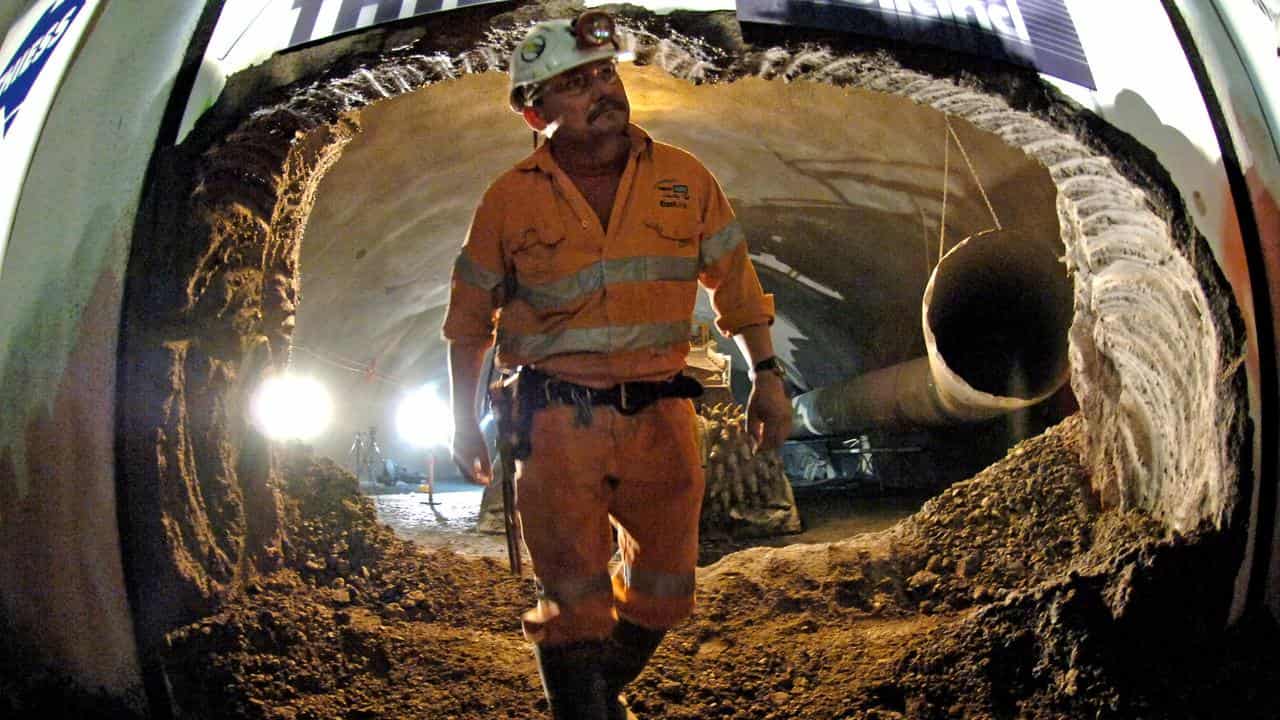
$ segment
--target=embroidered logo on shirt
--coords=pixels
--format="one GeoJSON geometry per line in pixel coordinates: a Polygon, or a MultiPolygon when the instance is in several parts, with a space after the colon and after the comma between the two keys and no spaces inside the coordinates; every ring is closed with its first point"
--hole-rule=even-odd
{"type": "Polygon", "coordinates": [[[665,179],[660,181],[654,186],[659,195],[659,206],[664,207],[674,207],[687,208],[689,199],[689,187],[674,179],[665,179]]]}

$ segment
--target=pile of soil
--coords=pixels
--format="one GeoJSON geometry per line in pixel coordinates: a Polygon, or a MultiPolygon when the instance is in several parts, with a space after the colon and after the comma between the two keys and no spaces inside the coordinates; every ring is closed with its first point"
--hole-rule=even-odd
{"type": "MultiPolygon", "coordinates": [[[[1144,588],[1159,587],[1160,555],[1180,544],[1139,513],[1100,512],[1089,496],[1086,470],[1079,464],[1082,421],[1077,416],[1016,447],[1000,462],[929,501],[915,516],[887,530],[832,543],[744,549],[700,569],[697,615],[673,631],[628,695],[633,709],[644,718],[1089,718],[1271,717],[1276,699],[1275,628],[1248,620],[1227,636],[1125,621],[1128,616],[1165,617],[1152,599],[1139,604],[1144,588]]],[[[348,472],[327,461],[306,461],[289,467],[290,538],[284,566],[223,612],[172,633],[165,662],[184,716],[200,718],[545,718],[536,668],[517,621],[536,593],[532,579],[511,577],[502,562],[413,546],[382,526],[348,472]]]]}

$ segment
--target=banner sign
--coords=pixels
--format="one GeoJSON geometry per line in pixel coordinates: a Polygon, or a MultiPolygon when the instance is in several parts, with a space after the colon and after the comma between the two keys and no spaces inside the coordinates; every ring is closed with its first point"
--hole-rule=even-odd
{"type": "Polygon", "coordinates": [[[81,36],[88,26],[99,0],[47,0],[35,3],[10,27],[0,52],[0,264],[2,260],[21,188],[48,111],[81,36]]]}
{"type": "Polygon", "coordinates": [[[739,21],[822,28],[882,37],[913,43],[926,44],[988,57],[1028,67],[1092,89],[1096,87],[1073,22],[1063,0],[736,0],[739,21]]]}
{"type": "Polygon", "coordinates": [[[17,47],[15,53],[6,59],[0,74],[0,138],[7,134],[22,105],[53,52],[66,35],[68,29],[85,4],[85,0],[63,0],[50,6],[42,13],[17,47]]]}
{"type": "Polygon", "coordinates": [[[292,10],[298,11],[287,46],[293,46],[356,29],[404,18],[501,0],[292,0],[292,10]]]}

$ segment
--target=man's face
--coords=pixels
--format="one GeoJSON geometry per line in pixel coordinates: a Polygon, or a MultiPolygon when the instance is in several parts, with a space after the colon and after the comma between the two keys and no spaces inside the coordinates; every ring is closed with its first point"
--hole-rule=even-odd
{"type": "Polygon", "coordinates": [[[548,123],[560,121],[555,134],[565,133],[570,138],[585,141],[595,138],[623,132],[629,121],[629,102],[621,79],[617,74],[615,60],[606,59],[575,68],[549,80],[536,107],[539,114],[548,123]]]}

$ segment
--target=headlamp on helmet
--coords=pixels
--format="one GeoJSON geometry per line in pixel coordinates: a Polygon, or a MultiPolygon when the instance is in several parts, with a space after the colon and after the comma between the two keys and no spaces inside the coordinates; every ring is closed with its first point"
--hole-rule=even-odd
{"type": "Polygon", "coordinates": [[[577,38],[579,49],[597,48],[611,42],[616,50],[619,47],[616,35],[616,26],[611,16],[601,10],[592,10],[583,13],[570,24],[577,38]]]}
{"type": "Polygon", "coordinates": [[[608,13],[598,10],[591,10],[583,13],[574,20],[560,19],[541,22],[534,26],[512,54],[510,65],[509,105],[514,112],[522,112],[524,107],[532,105],[542,91],[547,80],[574,68],[604,59],[628,60],[635,56],[621,51],[616,25],[608,13]]]}

